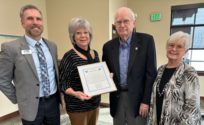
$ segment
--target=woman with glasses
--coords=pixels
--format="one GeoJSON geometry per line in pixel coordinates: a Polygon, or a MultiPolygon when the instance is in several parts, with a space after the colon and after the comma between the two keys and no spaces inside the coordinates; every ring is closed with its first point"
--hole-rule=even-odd
{"type": "Polygon", "coordinates": [[[168,60],[167,64],[163,65],[159,67],[157,76],[154,83],[152,92],[149,117],[148,125],[201,125],[200,105],[199,84],[198,76],[195,69],[191,66],[183,62],[183,56],[187,53],[190,40],[190,36],[186,33],[180,31],[171,35],[167,42],[166,47],[166,55],[168,60]]]}
{"type": "Polygon", "coordinates": [[[71,41],[73,45],[73,49],[72,49],[65,53],[61,61],[60,68],[60,81],[61,89],[63,92],[66,105],[66,109],[70,119],[71,123],[71,125],[96,125],[97,120],[99,112],[100,96],[96,96],[92,97],[84,93],[83,90],[78,71],[77,70],[77,66],[85,65],[93,63],[99,62],[99,60],[98,53],[94,50],[90,48],[90,43],[92,39],[92,29],[90,23],[86,20],[82,18],[76,18],[72,19],[69,25],[69,36],[71,41]]]}

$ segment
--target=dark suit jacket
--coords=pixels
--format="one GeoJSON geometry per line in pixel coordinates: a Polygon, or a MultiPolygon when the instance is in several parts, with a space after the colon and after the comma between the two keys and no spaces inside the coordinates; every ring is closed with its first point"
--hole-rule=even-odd
{"type": "MultiPolygon", "coordinates": [[[[156,54],[154,41],[152,36],[147,34],[141,33],[135,33],[135,31],[132,35],[130,53],[128,68],[127,79],[128,89],[128,93],[132,105],[130,105],[135,112],[135,117],[138,115],[139,111],[140,103],[142,103],[149,104],[151,95],[152,87],[157,72],[156,65],[156,54]]],[[[106,62],[110,71],[114,74],[113,79],[116,85],[118,90],[114,92],[110,93],[110,112],[113,117],[115,116],[116,111],[117,107],[120,97],[120,87],[119,85],[120,81],[120,77],[119,72],[120,74],[119,63],[119,38],[116,38],[111,40],[104,44],[103,49],[103,53],[102,60],[106,62]]]]}
{"type": "MultiPolygon", "coordinates": [[[[22,54],[22,50],[30,50],[25,38],[26,37],[22,37],[18,39],[17,40],[5,43],[2,44],[1,49],[2,47],[0,54],[0,90],[14,103],[18,103],[19,110],[21,117],[25,120],[29,121],[33,121],[35,118],[38,111],[39,97],[38,99],[39,93],[39,86],[40,82],[38,78],[37,73],[32,55],[33,54],[22,54]],[[11,83],[13,82],[14,84],[11,83]]],[[[58,75],[57,54],[57,48],[55,44],[45,39],[43,39],[49,49],[52,56],[55,70],[56,74],[56,83],[58,84],[58,75]]]]}

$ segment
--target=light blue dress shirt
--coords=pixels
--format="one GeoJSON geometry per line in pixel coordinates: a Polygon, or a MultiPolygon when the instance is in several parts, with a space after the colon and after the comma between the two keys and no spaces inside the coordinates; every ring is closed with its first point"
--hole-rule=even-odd
{"type": "MultiPolygon", "coordinates": [[[[57,89],[56,81],[55,76],[55,70],[53,60],[50,52],[49,49],[45,43],[41,38],[38,42],[42,43],[41,44],[41,47],[44,53],[46,60],[47,65],[48,73],[50,84],[50,95],[51,95],[55,93],[56,93],[57,89]]],[[[35,65],[37,72],[38,77],[40,81],[40,90],[39,97],[43,97],[44,96],[43,91],[43,85],[42,85],[40,65],[38,57],[37,52],[35,45],[37,42],[37,41],[26,35],[25,36],[25,37],[31,51],[32,51],[32,55],[35,65]]]]}
{"type": "Polygon", "coordinates": [[[129,60],[130,50],[130,46],[132,35],[128,38],[128,40],[127,41],[123,41],[120,39],[119,55],[119,59],[120,73],[120,85],[123,86],[127,86],[127,76],[128,66],[129,60]]]}

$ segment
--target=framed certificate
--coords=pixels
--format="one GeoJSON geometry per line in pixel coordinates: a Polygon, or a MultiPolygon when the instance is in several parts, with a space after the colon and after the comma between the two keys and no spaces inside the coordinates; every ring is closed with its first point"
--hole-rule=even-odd
{"type": "Polygon", "coordinates": [[[88,64],[90,65],[77,66],[78,70],[82,84],[84,92],[84,93],[90,96],[100,95],[101,94],[110,92],[115,91],[117,90],[115,84],[111,78],[110,75],[110,73],[107,66],[105,62],[98,62],[100,63],[88,64]]]}

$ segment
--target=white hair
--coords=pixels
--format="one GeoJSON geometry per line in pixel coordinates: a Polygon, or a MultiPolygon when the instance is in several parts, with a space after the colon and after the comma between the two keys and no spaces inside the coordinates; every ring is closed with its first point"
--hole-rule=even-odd
{"type": "Polygon", "coordinates": [[[124,11],[128,12],[131,17],[133,20],[133,21],[137,20],[135,19],[137,15],[135,14],[134,14],[133,10],[127,7],[121,7],[119,8],[118,9],[116,12],[114,20],[116,21],[117,16],[119,12],[124,11]]]}
{"type": "Polygon", "coordinates": [[[167,41],[167,45],[166,43],[167,47],[169,43],[173,43],[181,39],[185,40],[184,41],[185,46],[184,44],[184,46],[186,50],[189,48],[189,45],[191,41],[191,38],[189,34],[182,31],[178,31],[178,32],[173,33],[167,41]]]}
{"type": "Polygon", "coordinates": [[[80,17],[74,17],[76,18],[72,18],[69,24],[68,29],[70,39],[73,45],[75,44],[74,36],[77,29],[81,28],[85,28],[89,33],[90,37],[90,42],[92,39],[92,28],[90,24],[87,20],[80,17]]]}

